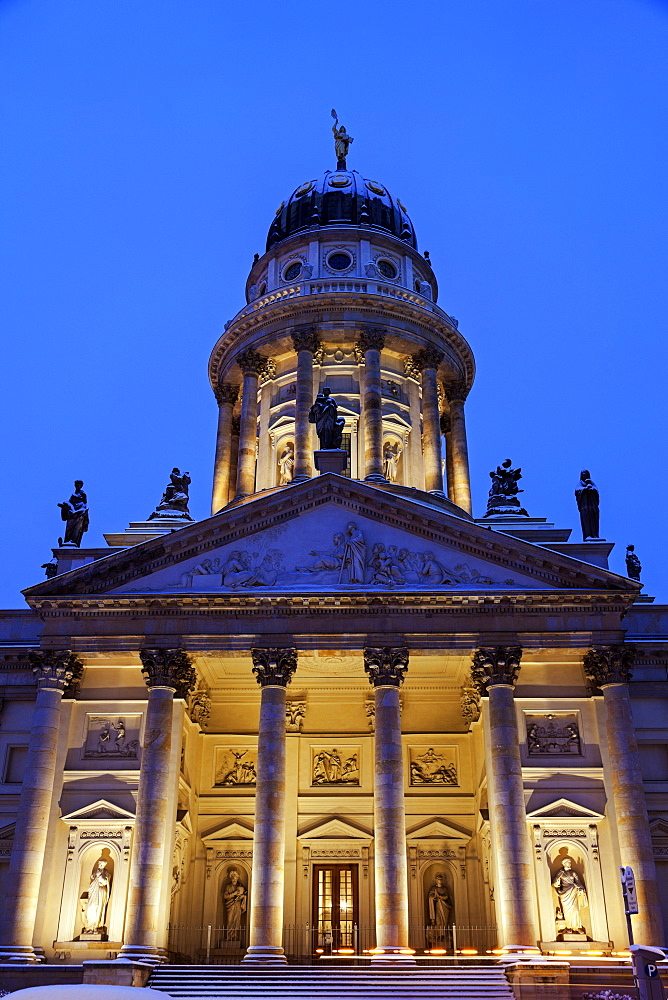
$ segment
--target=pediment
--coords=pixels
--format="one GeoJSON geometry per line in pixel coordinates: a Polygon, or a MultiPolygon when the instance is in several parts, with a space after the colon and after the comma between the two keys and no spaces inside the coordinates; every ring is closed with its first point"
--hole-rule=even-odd
{"type": "MultiPolygon", "coordinates": [[[[655,818],[650,820],[650,833],[653,841],[662,841],[668,838],[668,822],[661,818],[655,818]]],[[[0,830],[0,836],[2,836],[2,832],[0,830]]]]}
{"type": "Polygon", "coordinates": [[[407,840],[412,841],[419,839],[430,840],[453,840],[468,841],[471,835],[470,832],[465,832],[440,818],[437,817],[421,823],[415,827],[407,831],[407,840]]]}
{"type": "Polygon", "coordinates": [[[318,823],[298,836],[299,841],[308,841],[318,839],[342,839],[371,840],[373,836],[371,832],[355,825],[339,817],[334,817],[318,823]]]}
{"type": "Polygon", "coordinates": [[[235,820],[231,820],[223,824],[206,835],[202,837],[203,843],[231,840],[253,840],[253,829],[235,820]]]}
{"type": "Polygon", "coordinates": [[[584,821],[599,821],[604,818],[602,814],[575,803],[565,798],[561,798],[549,804],[527,814],[527,820],[535,821],[561,819],[569,820],[578,819],[584,821]]]}
{"type": "Polygon", "coordinates": [[[409,496],[330,474],[317,479],[258,496],[209,518],[110,555],[26,590],[27,599],[62,595],[103,594],[149,598],[151,594],[196,596],[299,593],[447,591],[500,592],[535,590],[617,590],[635,594],[637,586],[611,572],[520,539],[489,530],[453,513],[453,504],[441,505],[427,494],[413,490],[409,496]]]}
{"type": "Polygon", "coordinates": [[[12,823],[0,828],[0,842],[5,842],[13,841],[15,834],[15,823],[12,823]]]}
{"type": "Polygon", "coordinates": [[[122,821],[135,820],[135,815],[132,813],[103,799],[101,799],[91,804],[76,810],[60,818],[67,822],[74,823],[85,821],[122,821]]]}

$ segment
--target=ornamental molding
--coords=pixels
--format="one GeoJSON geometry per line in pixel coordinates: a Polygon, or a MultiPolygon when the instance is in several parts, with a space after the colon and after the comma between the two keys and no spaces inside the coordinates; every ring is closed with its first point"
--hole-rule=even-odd
{"type": "Polygon", "coordinates": [[[139,651],[142,674],[149,690],[154,687],[166,687],[174,689],[174,697],[186,699],[196,686],[197,676],[189,655],[181,648],[175,649],[143,649],[139,651]]]}
{"type": "Polygon", "coordinates": [[[369,681],[374,687],[385,686],[391,686],[400,687],[404,680],[408,668],[409,652],[407,647],[364,647],[364,670],[369,676],[369,681]]]}
{"type": "Polygon", "coordinates": [[[249,348],[236,355],[235,361],[244,376],[248,374],[254,374],[260,377],[266,370],[270,359],[261,354],[253,348],[249,348]]]}
{"type": "Polygon", "coordinates": [[[597,691],[610,684],[628,684],[632,676],[632,670],[636,652],[634,646],[625,644],[616,644],[608,646],[594,646],[587,651],[583,658],[583,666],[585,675],[593,690],[597,691]]]}
{"type": "Polygon", "coordinates": [[[83,671],[83,662],[70,650],[44,650],[28,652],[28,658],[36,683],[38,690],[58,690],[65,696],[77,697],[83,671]]]}
{"type": "Polygon", "coordinates": [[[252,670],[260,687],[273,686],[287,687],[292,677],[297,668],[297,652],[295,648],[289,647],[272,647],[268,648],[251,648],[251,654],[253,665],[252,670]]]}
{"type": "Polygon", "coordinates": [[[563,797],[526,814],[527,821],[531,823],[543,823],[554,824],[558,819],[571,824],[577,819],[581,822],[592,823],[599,823],[605,818],[603,814],[563,797]]]}
{"type": "Polygon", "coordinates": [[[364,354],[369,350],[376,350],[381,351],[384,349],[387,336],[387,331],[383,329],[371,327],[363,327],[360,332],[355,346],[360,352],[364,354]]]}
{"type": "Polygon", "coordinates": [[[369,830],[357,826],[342,817],[336,816],[319,823],[298,835],[297,839],[303,843],[320,839],[329,840],[353,839],[369,845],[373,840],[373,833],[369,830]]]}
{"type": "Polygon", "coordinates": [[[291,336],[295,352],[303,350],[308,350],[313,356],[317,352],[322,349],[322,344],[321,339],[315,327],[299,329],[294,331],[291,336]]]}
{"type": "Polygon", "coordinates": [[[445,357],[445,353],[432,345],[421,350],[412,356],[412,360],[415,367],[421,372],[427,369],[432,369],[436,371],[445,357]]]}
{"type": "Polygon", "coordinates": [[[489,688],[498,685],[509,685],[514,687],[519,673],[522,654],[522,648],[518,646],[502,647],[481,647],[474,652],[472,658],[471,677],[473,685],[477,688],[481,696],[489,695],[489,688]]]}
{"type": "Polygon", "coordinates": [[[232,406],[236,403],[240,393],[240,386],[230,383],[218,383],[213,389],[216,400],[219,406],[224,404],[228,404],[232,406]]]}

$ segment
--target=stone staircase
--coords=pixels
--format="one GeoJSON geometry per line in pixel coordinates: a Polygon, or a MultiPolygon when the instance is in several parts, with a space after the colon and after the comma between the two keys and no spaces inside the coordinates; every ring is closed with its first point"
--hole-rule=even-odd
{"type": "Polygon", "coordinates": [[[175,999],[192,1000],[207,998],[214,1000],[461,1000],[512,1000],[513,994],[503,970],[497,966],[427,967],[414,966],[397,969],[358,967],[287,966],[270,969],[236,965],[185,965],[160,965],[154,970],[148,984],[151,988],[163,991],[175,999]]]}

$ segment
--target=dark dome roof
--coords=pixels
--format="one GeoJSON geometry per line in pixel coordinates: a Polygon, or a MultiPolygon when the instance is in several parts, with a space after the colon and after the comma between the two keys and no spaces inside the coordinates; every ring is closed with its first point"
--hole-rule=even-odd
{"type": "Polygon", "coordinates": [[[384,231],[407,242],[411,246],[417,250],[417,241],[412,223],[400,201],[392,196],[385,186],[375,181],[363,178],[357,171],[351,170],[326,171],[319,179],[302,183],[279,208],[268,234],[266,251],[296,233],[315,227],[346,225],[360,225],[384,231]]]}

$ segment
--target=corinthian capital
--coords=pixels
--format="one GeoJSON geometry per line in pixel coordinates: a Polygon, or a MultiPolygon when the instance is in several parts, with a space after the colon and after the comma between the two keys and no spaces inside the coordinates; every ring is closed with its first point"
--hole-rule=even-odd
{"type": "Polygon", "coordinates": [[[461,381],[454,380],[445,384],[445,394],[447,399],[451,402],[464,402],[466,399],[468,394],[468,390],[465,383],[461,381]]]}
{"type": "Polygon", "coordinates": [[[146,684],[149,689],[160,686],[172,688],[177,698],[186,698],[196,685],[197,677],[189,655],[183,649],[142,649],[139,653],[142,665],[142,673],[146,684]]]}
{"type": "Polygon", "coordinates": [[[83,664],[76,655],[69,650],[61,651],[46,651],[30,652],[28,656],[37,684],[38,690],[46,689],[57,690],[67,694],[76,695],[83,671],[83,664]]]}
{"type": "Polygon", "coordinates": [[[257,374],[259,376],[264,373],[267,368],[270,360],[253,349],[249,348],[236,356],[235,360],[244,375],[251,373],[257,374]]]}
{"type": "Polygon", "coordinates": [[[432,346],[428,346],[412,356],[413,363],[418,370],[422,372],[425,369],[432,369],[437,370],[444,357],[444,352],[432,346]]]}
{"type": "Polygon", "coordinates": [[[609,684],[629,683],[632,675],[632,669],[636,650],[632,645],[618,644],[609,646],[591,647],[585,654],[583,658],[583,665],[586,676],[594,689],[600,689],[609,684]]]}
{"type": "Polygon", "coordinates": [[[361,352],[365,352],[371,349],[382,351],[385,344],[385,331],[372,327],[364,327],[360,334],[356,346],[361,352]]]}
{"type": "Polygon", "coordinates": [[[229,404],[233,406],[237,401],[239,394],[239,386],[229,383],[219,382],[214,388],[214,394],[218,404],[221,405],[225,403],[229,404]]]}
{"type": "Polygon", "coordinates": [[[251,653],[253,664],[253,671],[260,686],[276,685],[285,687],[289,684],[297,666],[297,651],[293,648],[277,648],[252,648],[251,653]]]}
{"type": "Polygon", "coordinates": [[[365,647],[364,652],[364,669],[369,675],[369,681],[375,687],[383,685],[390,685],[398,687],[403,683],[405,674],[408,670],[409,652],[406,647],[365,647]]]}
{"type": "Polygon", "coordinates": [[[321,341],[319,335],[314,327],[309,327],[294,331],[292,335],[293,346],[295,351],[308,350],[311,354],[315,354],[321,346],[321,341]]]}
{"type": "Polygon", "coordinates": [[[504,647],[479,648],[474,652],[472,660],[471,677],[473,683],[481,695],[488,694],[488,688],[497,685],[515,685],[519,672],[522,653],[522,647],[504,647]]]}

